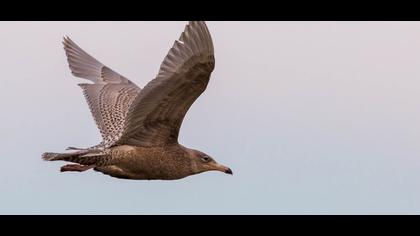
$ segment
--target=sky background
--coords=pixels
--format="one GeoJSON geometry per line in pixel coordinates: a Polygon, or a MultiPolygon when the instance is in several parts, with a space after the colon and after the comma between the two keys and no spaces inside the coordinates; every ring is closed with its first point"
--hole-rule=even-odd
{"type": "Polygon", "coordinates": [[[115,179],[93,171],[82,173],[59,173],[61,162],[49,163],[41,160],[41,154],[46,151],[62,152],[68,146],[88,147],[100,143],[100,137],[78,84],[84,81],[71,75],[61,43],[63,36],[68,35],[84,49],[102,62],[142,87],[155,76],[164,57],[185,26],[185,22],[0,22],[1,113],[0,118],[0,214],[420,214],[420,22],[208,22],[216,49],[216,68],[206,92],[195,102],[186,117],[180,135],[180,144],[203,151],[234,170],[234,176],[210,172],[175,181],[131,181],[115,179]]]}

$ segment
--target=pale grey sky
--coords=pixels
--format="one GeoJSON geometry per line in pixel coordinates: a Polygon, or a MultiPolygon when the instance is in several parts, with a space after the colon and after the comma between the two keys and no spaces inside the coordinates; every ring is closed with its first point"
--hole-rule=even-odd
{"type": "Polygon", "coordinates": [[[216,68],[207,90],[193,106],[187,115],[180,134],[180,142],[186,146],[202,150],[233,169],[235,176],[211,172],[176,181],[131,181],[115,179],[95,172],[60,174],[59,167],[63,164],[42,162],[40,154],[46,151],[62,151],[68,146],[90,146],[100,142],[100,137],[77,83],[83,82],[70,74],[61,42],[63,36],[68,35],[83,48],[104,63],[142,87],[156,75],[160,64],[175,39],[179,36],[186,22],[0,22],[1,108],[0,124],[2,157],[0,177],[0,213],[14,214],[275,214],[353,214],[420,213],[420,22],[207,22],[214,40],[216,53],[216,68]]]}

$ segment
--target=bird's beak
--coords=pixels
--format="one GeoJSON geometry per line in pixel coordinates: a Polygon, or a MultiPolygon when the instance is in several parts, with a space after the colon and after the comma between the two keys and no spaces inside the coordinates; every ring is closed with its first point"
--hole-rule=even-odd
{"type": "Polygon", "coordinates": [[[218,164],[216,166],[216,170],[219,171],[220,171],[227,174],[233,175],[233,173],[231,169],[225,166],[218,164]]]}

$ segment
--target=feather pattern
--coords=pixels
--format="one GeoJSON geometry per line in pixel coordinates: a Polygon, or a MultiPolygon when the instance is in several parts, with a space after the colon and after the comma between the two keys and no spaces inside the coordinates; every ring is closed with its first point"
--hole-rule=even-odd
{"type": "Polygon", "coordinates": [[[205,23],[201,21],[193,21],[188,24],[178,40],[177,39],[162,63],[157,77],[146,85],[133,101],[129,108],[122,132],[118,140],[113,145],[156,146],[175,143],[178,143],[178,136],[181,125],[187,111],[194,102],[205,90],[215,66],[214,51],[213,43],[209,32],[205,23]]]}
{"type": "Polygon", "coordinates": [[[83,93],[88,104],[94,119],[100,131],[103,141],[101,147],[118,139],[119,135],[122,131],[129,106],[141,89],[129,80],[110,69],[84,51],[67,36],[63,42],[69,65],[73,75],[77,77],[89,80],[94,84],[79,84],[83,91],[83,93]]]}

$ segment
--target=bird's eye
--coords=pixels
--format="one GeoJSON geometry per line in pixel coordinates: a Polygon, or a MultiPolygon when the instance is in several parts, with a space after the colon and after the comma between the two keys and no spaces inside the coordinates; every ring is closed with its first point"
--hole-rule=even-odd
{"type": "Polygon", "coordinates": [[[204,156],[203,158],[202,156],[202,161],[205,162],[209,162],[211,160],[210,157],[206,156],[204,156]]]}

